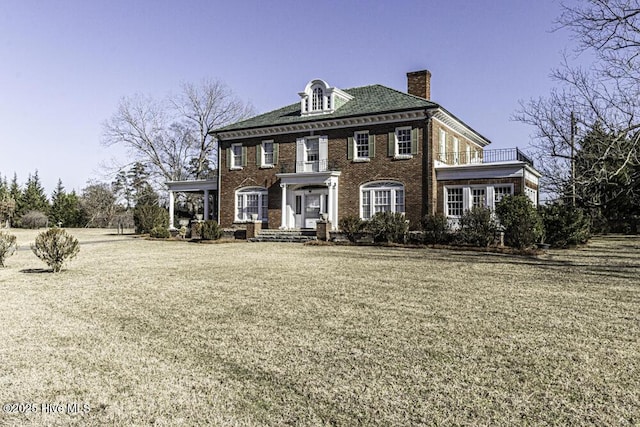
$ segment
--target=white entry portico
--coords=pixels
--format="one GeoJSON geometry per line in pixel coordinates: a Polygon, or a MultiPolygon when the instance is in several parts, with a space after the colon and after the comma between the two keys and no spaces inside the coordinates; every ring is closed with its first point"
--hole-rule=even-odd
{"type": "Polygon", "coordinates": [[[331,229],[336,230],[338,221],[338,202],[339,178],[341,171],[325,171],[323,172],[289,173],[277,174],[282,192],[282,217],[280,229],[287,229],[316,228],[316,223],[325,213],[331,224],[331,229]]]}

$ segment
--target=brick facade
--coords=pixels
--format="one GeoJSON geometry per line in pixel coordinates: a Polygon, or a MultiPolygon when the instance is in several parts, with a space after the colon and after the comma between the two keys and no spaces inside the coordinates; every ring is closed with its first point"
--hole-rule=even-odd
{"type": "MultiPolygon", "coordinates": [[[[447,185],[474,185],[504,183],[513,184],[515,194],[524,193],[524,178],[515,177],[480,180],[452,180],[437,182],[436,167],[457,162],[441,154],[441,130],[445,135],[444,153],[457,152],[467,157],[458,164],[473,167],[471,160],[482,160],[483,148],[490,142],[436,104],[429,101],[431,73],[426,70],[407,74],[409,95],[378,85],[355,88],[342,93],[343,98],[335,111],[308,116],[303,116],[301,107],[294,104],[221,129],[216,134],[220,142],[219,163],[219,222],[223,228],[233,227],[244,228],[246,223],[235,221],[236,191],[248,187],[264,187],[268,192],[267,221],[261,228],[279,228],[283,223],[281,178],[277,174],[294,172],[298,138],[327,137],[327,159],[330,171],[341,171],[338,179],[338,219],[350,215],[360,215],[361,185],[378,181],[393,181],[403,184],[405,215],[412,229],[418,228],[422,217],[427,214],[444,211],[443,188],[447,185]],[[412,127],[412,145],[417,137],[417,151],[409,158],[396,158],[388,153],[389,144],[395,144],[394,131],[399,127],[412,127]],[[367,161],[353,161],[348,153],[349,141],[358,131],[367,131],[373,138],[375,155],[367,161]],[[259,167],[257,162],[258,148],[264,141],[271,141],[278,146],[278,161],[270,168],[259,167]],[[236,143],[242,144],[246,157],[246,164],[242,169],[232,170],[228,162],[227,150],[236,143]]],[[[323,106],[337,105],[337,97],[331,104],[326,97],[323,106]]],[[[537,191],[537,184],[530,182],[527,186],[537,191]]],[[[324,85],[322,81],[311,81],[307,88],[316,83],[324,85]]],[[[291,185],[299,181],[291,180],[284,183],[291,185]]],[[[293,201],[288,198],[287,205],[291,207],[293,201]]]]}

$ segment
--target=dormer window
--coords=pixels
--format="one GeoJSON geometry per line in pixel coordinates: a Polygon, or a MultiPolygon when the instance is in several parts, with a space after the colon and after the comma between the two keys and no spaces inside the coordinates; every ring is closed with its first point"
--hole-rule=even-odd
{"type": "Polygon", "coordinates": [[[323,108],[323,97],[324,99],[323,90],[319,87],[317,87],[313,89],[312,107],[312,111],[321,111],[323,108]]]}
{"type": "Polygon", "coordinates": [[[309,115],[328,114],[332,113],[354,97],[341,90],[336,88],[330,87],[327,83],[322,80],[317,79],[308,83],[304,91],[299,93],[301,100],[301,116],[309,115]]]}

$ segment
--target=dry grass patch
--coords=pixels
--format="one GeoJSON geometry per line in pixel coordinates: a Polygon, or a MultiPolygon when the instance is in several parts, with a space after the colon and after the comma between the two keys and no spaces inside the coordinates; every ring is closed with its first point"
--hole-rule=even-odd
{"type": "MultiPolygon", "coordinates": [[[[0,402],[88,402],[92,410],[86,415],[32,414],[3,414],[0,419],[18,425],[207,425],[343,425],[636,424],[640,422],[640,337],[639,238],[597,238],[590,246],[567,252],[551,251],[539,258],[444,250],[283,244],[193,245],[108,235],[98,230],[70,230],[81,242],[81,253],[60,275],[26,273],[40,262],[29,250],[20,250],[0,272],[0,320],[3,327],[0,331],[0,402]]],[[[36,233],[18,230],[18,242],[24,249],[36,233]]]]}

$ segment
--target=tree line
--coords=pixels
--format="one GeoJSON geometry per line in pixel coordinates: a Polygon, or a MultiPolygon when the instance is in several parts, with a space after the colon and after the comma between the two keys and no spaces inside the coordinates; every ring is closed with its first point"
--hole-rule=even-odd
{"type": "Polygon", "coordinates": [[[60,178],[50,197],[45,193],[37,170],[28,176],[27,181],[21,186],[15,173],[10,183],[5,176],[0,179],[0,226],[7,227],[38,228],[47,226],[76,227],[115,227],[134,228],[134,207],[139,206],[157,206],[161,203],[158,194],[152,187],[148,180],[149,174],[141,163],[135,163],[130,169],[120,171],[112,183],[98,182],[89,182],[78,194],[75,190],[67,191],[60,178]]]}

